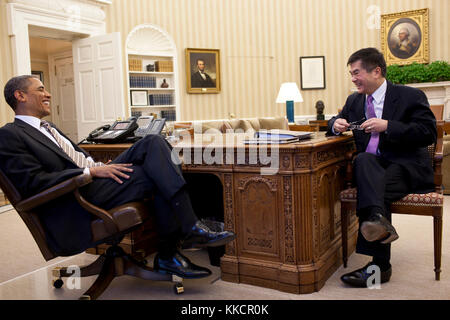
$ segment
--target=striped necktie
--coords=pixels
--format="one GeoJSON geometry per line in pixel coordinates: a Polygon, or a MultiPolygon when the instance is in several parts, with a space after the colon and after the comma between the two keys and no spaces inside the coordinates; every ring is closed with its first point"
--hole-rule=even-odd
{"type": "MultiPolygon", "coordinates": [[[[379,142],[379,133],[377,132],[371,132],[371,137],[367,146],[366,151],[366,152],[371,153],[376,155],[377,153],[378,146],[379,142]]],[[[374,99],[372,95],[367,96],[367,109],[368,119],[376,117],[373,102],[374,99]]]]}
{"type": "Polygon", "coordinates": [[[58,131],[54,128],[46,121],[42,120],[40,125],[43,127],[54,137],[56,141],[64,152],[74,161],[77,166],[81,168],[102,166],[105,165],[101,162],[95,162],[91,159],[86,157],[83,153],[75,150],[72,144],[66,142],[58,131]]]}

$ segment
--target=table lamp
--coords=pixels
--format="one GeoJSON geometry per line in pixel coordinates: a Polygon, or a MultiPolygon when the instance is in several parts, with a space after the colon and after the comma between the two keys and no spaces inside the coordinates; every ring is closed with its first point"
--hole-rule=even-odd
{"type": "Polygon", "coordinates": [[[294,102],[303,102],[302,96],[300,92],[296,83],[294,82],[287,82],[282,84],[275,103],[286,103],[286,115],[289,123],[295,123],[294,116],[294,102]]]}

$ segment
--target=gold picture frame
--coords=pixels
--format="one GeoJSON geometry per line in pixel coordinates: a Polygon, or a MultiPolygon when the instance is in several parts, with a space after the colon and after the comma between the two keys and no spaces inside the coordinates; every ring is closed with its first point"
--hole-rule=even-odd
{"type": "Polygon", "coordinates": [[[220,49],[202,49],[186,48],[186,67],[187,93],[220,93],[220,49]],[[203,75],[200,74],[202,70],[203,75]]]}
{"type": "Polygon", "coordinates": [[[429,8],[424,9],[408,11],[397,13],[381,15],[381,48],[386,60],[387,65],[397,64],[402,65],[410,64],[415,62],[420,63],[429,63],[429,8]]]}

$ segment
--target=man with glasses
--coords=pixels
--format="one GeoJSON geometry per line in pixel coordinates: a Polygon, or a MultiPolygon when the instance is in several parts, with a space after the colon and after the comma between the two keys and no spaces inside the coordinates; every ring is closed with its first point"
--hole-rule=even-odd
{"type": "Polygon", "coordinates": [[[427,151],[427,146],[435,142],[437,136],[436,121],[425,95],[422,91],[410,87],[392,84],[386,80],[386,64],[383,56],[376,48],[365,48],[353,53],[348,60],[351,78],[358,91],[349,96],[341,112],[328,122],[328,135],[337,135],[348,130],[353,130],[357,153],[353,163],[354,180],[357,190],[357,214],[360,224],[355,252],[373,257],[371,262],[362,268],[343,275],[340,280],[349,285],[359,287],[366,287],[374,264],[380,268],[381,283],[389,281],[392,271],[390,260],[390,243],[399,237],[391,222],[390,204],[410,193],[425,193],[434,191],[434,178],[432,166],[427,151]]]}

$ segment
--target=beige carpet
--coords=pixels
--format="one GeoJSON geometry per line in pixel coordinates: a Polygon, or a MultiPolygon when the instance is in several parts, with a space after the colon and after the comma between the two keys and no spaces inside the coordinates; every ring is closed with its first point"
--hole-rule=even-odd
{"type": "MultiPolygon", "coordinates": [[[[171,283],[165,282],[147,281],[130,277],[117,277],[100,299],[168,299],[205,300],[209,299],[224,300],[252,300],[256,299],[269,300],[356,299],[381,299],[385,300],[408,299],[450,299],[450,235],[449,231],[450,207],[450,196],[446,196],[444,210],[444,228],[441,281],[434,281],[433,240],[433,226],[431,217],[394,215],[392,220],[401,238],[392,244],[392,255],[393,275],[390,282],[382,285],[380,289],[359,289],[346,287],[339,279],[341,275],[365,264],[369,258],[358,254],[351,254],[348,268],[340,267],[319,292],[303,295],[289,294],[275,290],[242,284],[231,283],[220,280],[220,269],[212,266],[213,275],[205,279],[184,281],[185,293],[181,295],[174,295],[171,283]]],[[[51,265],[60,265],[87,264],[96,257],[88,254],[83,254],[70,258],[60,258],[47,262],[42,257],[29,232],[14,210],[6,208],[4,213],[0,208],[0,299],[77,299],[94,281],[95,277],[82,278],[81,289],[75,290],[62,289],[56,290],[51,285],[51,265]]],[[[202,265],[209,265],[206,251],[194,251],[185,253],[195,262],[202,265]]],[[[152,261],[150,256],[148,262],[152,261]]]]}

